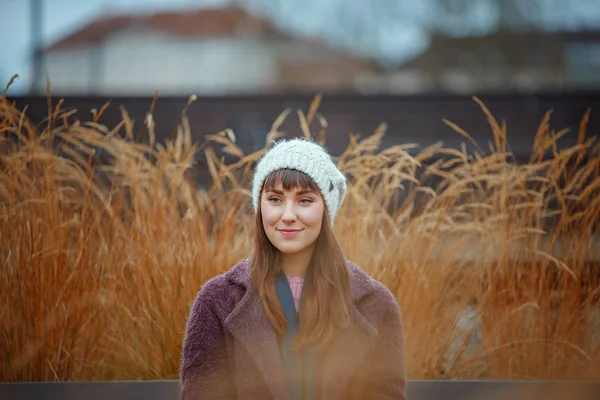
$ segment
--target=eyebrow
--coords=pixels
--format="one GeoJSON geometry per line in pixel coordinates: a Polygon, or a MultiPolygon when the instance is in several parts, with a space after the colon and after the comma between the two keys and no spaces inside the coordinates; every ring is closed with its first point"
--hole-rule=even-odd
{"type": "MultiPolygon", "coordinates": [[[[296,191],[296,195],[300,195],[312,193],[313,195],[315,192],[315,191],[308,189],[304,190],[301,190],[297,192],[296,191]]],[[[284,194],[284,192],[279,190],[274,189],[270,189],[266,191],[268,192],[275,193],[275,194],[282,195],[284,194]]]]}

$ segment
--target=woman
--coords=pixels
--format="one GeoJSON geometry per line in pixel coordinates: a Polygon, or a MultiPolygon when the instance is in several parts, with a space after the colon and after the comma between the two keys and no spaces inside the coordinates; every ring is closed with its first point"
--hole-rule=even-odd
{"type": "Polygon", "coordinates": [[[295,139],[277,143],[265,154],[256,167],[252,189],[256,234],[253,254],[223,274],[208,281],[199,292],[193,304],[184,339],[181,372],[181,399],[186,400],[209,399],[284,399],[299,400],[322,399],[404,399],[406,385],[404,339],[401,315],[395,298],[382,284],[345,259],[332,231],[334,220],[346,194],[346,180],[323,147],[307,140],[295,139]]]}

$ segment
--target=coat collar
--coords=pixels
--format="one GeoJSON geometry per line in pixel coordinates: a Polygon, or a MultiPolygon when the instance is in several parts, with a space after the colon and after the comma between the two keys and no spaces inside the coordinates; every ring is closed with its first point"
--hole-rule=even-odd
{"type": "MultiPolygon", "coordinates": [[[[275,399],[288,399],[283,366],[279,348],[275,331],[267,317],[256,291],[251,282],[250,269],[251,257],[241,261],[226,273],[227,280],[246,289],[244,295],[224,322],[225,327],[248,353],[264,377],[275,399]]],[[[353,263],[347,262],[351,272],[351,287],[352,311],[356,324],[350,329],[339,334],[322,362],[322,373],[323,385],[320,392],[327,398],[337,399],[352,374],[366,355],[375,341],[378,331],[360,311],[357,305],[362,298],[378,290],[374,280],[353,263]]]]}
{"type": "MultiPolygon", "coordinates": [[[[351,296],[354,303],[358,302],[363,297],[375,291],[376,291],[376,285],[373,279],[370,277],[356,265],[348,261],[347,263],[351,272],[351,296]]],[[[229,270],[226,275],[228,280],[241,285],[248,289],[253,290],[250,273],[251,256],[242,260],[229,270]]]]}

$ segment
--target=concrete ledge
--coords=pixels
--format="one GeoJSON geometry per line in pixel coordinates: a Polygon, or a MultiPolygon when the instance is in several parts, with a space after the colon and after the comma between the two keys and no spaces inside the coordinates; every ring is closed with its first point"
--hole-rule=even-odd
{"type": "MultiPolygon", "coordinates": [[[[407,400],[534,400],[538,399],[557,400],[600,400],[600,382],[583,383],[567,382],[519,381],[435,381],[413,380],[408,382],[407,400]]],[[[83,382],[54,382],[0,383],[0,400],[174,400],[179,399],[179,382],[175,380],[163,381],[105,381],[83,382]]]]}

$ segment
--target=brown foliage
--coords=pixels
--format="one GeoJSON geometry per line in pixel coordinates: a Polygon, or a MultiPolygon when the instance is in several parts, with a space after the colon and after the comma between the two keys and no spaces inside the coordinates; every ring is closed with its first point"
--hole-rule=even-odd
{"type": "MultiPolygon", "coordinates": [[[[70,122],[58,103],[42,127],[37,127],[4,97],[0,97],[0,243],[0,330],[0,371],[4,381],[135,379],[177,378],[183,332],[191,303],[203,282],[228,268],[251,251],[252,220],[249,216],[251,167],[265,149],[246,155],[240,150],[230,129],[208,137],[205,143],[195,145],[184,113],[177,137],[165,143],[154,143],[152,113],[145,121],[151,140],[149,145],[133,142],[133,123],[123,109],[123,122],[113,129],[97,124],[103,108],[89,121],[70,122]],[[184,176],[198,153],[205,156],[213,181],[209,188],[196,188],[184,176]],[[236,158],[228,164],[217,156],[214,147],[236,158]]],[[[548,128],[550,113],[542,121],[528,165],[512,162],[505,127],[477,100],[491,125],[494,142],[488,155],[434,146],[409,156],[407,144],[379,149],[385,126],[361,141],[354,135],[336,162],[350,180],[348,198],[337,216],[335,230],[347,256],[381,281],[397,296],[404,318],[410,379],[598,379],[600,360],[600,322],[597,223],[600,210],[598,198],[600,157],[592,139],[585,139],[585,115],[576,147],[558,152],[555,145],[560,134],[548,128]]],[[[326,120],[317,112],[320,96],[307,112],[297,111],[303,132],[310,136],[310,126],[319,123],[318,139],[325,144],[326,120]]],[[[280,135],[278,129],[289,110],[276,120],[264,146],[280,135]]],[[[468,134],[447,120],[448,125],[470,141],[468,134]]]]}

